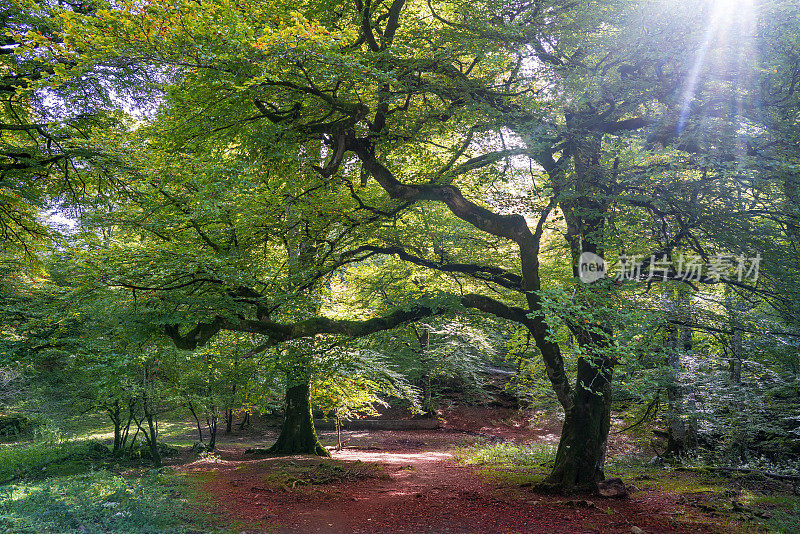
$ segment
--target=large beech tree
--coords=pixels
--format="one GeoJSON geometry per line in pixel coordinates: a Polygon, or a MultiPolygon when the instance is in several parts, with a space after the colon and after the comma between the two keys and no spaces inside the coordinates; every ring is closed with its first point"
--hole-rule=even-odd
{"type": "Polygon", "coordinates": [[[285,421],[273,452],[328,455],[315,434],[309,397],[315,345],[364,336],[441,312],[447,303],[429,299],[425,302],[409,299],[378,311],[363,310],[330,312],[330,294],[325,288],[335,269],[344,263],[334,251],[349,245],[370,223],[371,214],[342,224],[335,214],[320,214],[321,203],[342,209],[348,203],[293,162],[282,168],[278,161],[234,173],[228,169],[244,161],[227,155],[217,162],[216,155],[179,158],[157,146],[157,138],[142,130],[137,138],[147,149],[126,151],[127,133],[121,132],[124,142],[105,135],[106,149],[118,142],[115,157],[128,159],[118,176],[120,187],[113,192],[114,213],[103,210],[83,219],[84,240],[88,249],[74,251],[87,287],[110,286],[128,296],[127,321],[139,324],[141,328],[166,334],[180,350],[193,350],[210,342],[222,330],[248,334],[255,344],[244,357],[250,358],[268,350],[278,362],[275,366],[286,376],[285,421]],[[297,194],[286,194],[286,187],[292,180],[304,186],[297,194]],[[97,243],[95,229],[103,229],[104,243],[97,243]],[[218,187],[219,179],[225,180],[226,187],[218,187]]]}
{"type": "MultiPolygon", "coordinates": [[[[212,275],[209,269],[165,269],[159,283],[132,284],[146,269],[131,269],[117,281],[130,289],[162,294],[187,288],[203,296],[191,306],[176,301],[173,315],[157,319],[180,348],[193,349],[224,329],[262,335],[261,351],[279,343],[322,335],[361,336],[433,313],[436,306],[418,305],[367,320],[328,318],[320,307],[289,310],[287,295],[313,297],[315,283],[346,265],[384,255],[449,275],[458,282],[460,304],[521,324],[536,342],[552,388],[566,415],[555,466],[547,482],[558,488],[593,487],[603,476],[605,445],[610,425],[611,381],[621,353],[615,338],[614,313],[624,308],[625,293],[608,281],[586,286],[577,281],[580,254],[588,251],[609,259],[630,251],[669,260],[666,275],[678,270],[673,253],[689,249],[708,259],[718,246],[737,255],[753,253],[746,233],[732,241],[725,233],[748,225],[725,225],[726,220],[748,221],[761,216],[759,191],[770,189],[755,174],[748,154],[771,141],[760,136],[758,84],[743,83],[755,77],[757,59],[725,36],[741,35],[740,46],[761,26],[752,19],[721,11],[722,3],[709,1],[696,9],[675,2],[606,0],[587,5],[559,0],[509,3],[355,0],[351,2],[253,3],[147,2],[99,11],[97,17],[66,16],[64,55],[84,58],[64,76],[100,77],[114,68],[114,79],[147,71],[153,84],[164,89],[162,110],[141,138],[138,161],[119,157],[135,169],[155,152],[166,162],[211,155],[202,187],[185,178],[140,179],[136,194],[159,195],[171,206],[154,225],[148,205],[126,221],[167,247],[182,232],[220,268],[212,275]],[[577,341],[577,376],[571,381],[551,325],[558,314],[547,292],[567,286],[572,314],[563,320],[577,341]],[[285,259],[301,252],[285,238],[283,251],[271,260],[254,259],[255,246],[296,232],[299,224],[309,237],[302,249],[315,258],[286,269],[285,259]],[[567,257],[560,269],[542,270],[543,244],[567,257]],[[288,292],[260,279],[273,266],[280,272],[288,292]],[[287,217],[287,202],[302,199],[303,217],[287,217]],[[218,191],[232,188],[239,195],[233,212],[218,191]],[[426,225],[423,210],[435,210],[441,223],[426,225]],[[497,199],[510,191],[516,197],[509,207],[497,199]],[[246,187],[260,179],[265,189],[246,187]],[[719,198],[737,199],[723,208],[719,198]],[[180,225],[166,223],[179,214],[180,225]]],[[[720,277],[701,277],[700,283],[721,283],[720,277]]],[[[120,143],[121,148],[137,144],[136,135],[120,143]]],[[[306,413],[307,402],[286,401],[306,413]]],[[[760,291],[737,280],[740,290],[760,291]]]]}

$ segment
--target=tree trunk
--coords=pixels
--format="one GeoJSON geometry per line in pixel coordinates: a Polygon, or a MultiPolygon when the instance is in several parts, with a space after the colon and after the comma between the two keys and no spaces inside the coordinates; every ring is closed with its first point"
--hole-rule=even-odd
{"type": "Polygon", "coordinates": [[[199,440],[201,444],[204,442],[201,423],[191,400],[187,400],[187,405],[196,423],[196,427],[198,432],[199,440]]]}
{"type": "Polygon", "coordinates": [[[152,460],[154,467],[162,467],[162,460],[157,445],[157,432],[154,423],[154,419],[152,413],[146,410],[145,414],[149,429],[149,435],[148,442],[152,460]]]}
{"type": "Polygon", "coordinates": [[[229,408],[225,410],[225,434],[229,434],[232,432],[233,418],[233,410],[229,408]]]}
{"type": "Polygon", "coordinates": [[[247,427],[249,426],[250,418],[250,412],[246,411],[244,414],[242,419],[238,427],[238,430],[241,431],[247,427]]]}
{"type": "Polygon", "coordinates": [[[436,418],[437,414],[433,404],[432,396],[431,371],[429,370],[424,378],[423,388],[424,392],[423,403],[422,407],[425,417],[430,418],[436,418]]]}
{"type": "Polygon", "coordinates": [[[729,286],[726,285],[724,292],[725,296],[725,306],[728,319],[728,324],[731,331],[729,342],[730,349],[729,372],[729,380],[730,384],[736,386],[741,384],[741,378],[743,354],[743,323],[742,316],[744,311],[740,303],[729,286]]]}
{"type": "Polygon", "coordinates": [[[729,374],[730,383],[733,385],[741,385],[742,361],[743,346],[742,333],[741,329],[734,329],[730,339],[731,349],[731,354],[729,374]]]}
{"type": "Polygon", "coordinates": [[[112,452],[115,456],[119,453],[121,446],[121,419],[113,419],[114,429],[114,443],[112,452]]]}
{"type": "Polygon", "coordinates": [[[437,415],[433,405],[432,396],[430,363],[427,353],[430,340],[430,325],[422,325],[420,330],[414,327],[415,334],[418,340],[419,346],[419,359],[425,371],[420,381],[423,396],[422,405],[421,407],[426,417],[433,418],[437,415]]]}
{"type": "Polygon", "coordinates": [[[784,183],[784,191],[786,199],[785,204],[785,213],[786,233],[790,240],[793,249],[800,243],[800,218],[798,214],[800,211],[800,181],[794,173],[787,173],[784,183]]]}
{"type": "Polygon", "coordinates": [[[207,451],[212,451],[215,449],[217,433],[218,419],[218,414],[216,406],[211,406],[208,413],[207,420],[207,424],[209,432],[209,442],[206,448],[207,451]]]}
{"type": "Polygon", "coordinates": [[[337,450],[341,451],[342,449],[341,432],[341,419],[339,414],[337,412],[336,416],[336,420],[337,442],[337,450]]]}
{"type": "Polygon", "coordinates": [[[134,414],[134,416],[133,416],[136,427],[133,437],[131,439],[129,446],[129,453],[132,454],[134,450],[135,444],[139,433],[141,429],[141,427],[134,414]]]}
{"type": "MultiPolygon", "coordinates": [[[[613,330],[598,317],[594,325],[573,322],[568,325],[584,355],[578,359],[577,380],[571,403],[565,406],[565,417],[554,466],[544,485],[566,493],[574,491],[597,491],[597,483],[605,479],[604,472],[607,438],[610,429],[611,383],[615,361],[604,354],[612,340],[613,330]]],[[[604,258],[604,234],[606,219],[607,201],[597,194],[602,188],[605,178],[600,158],[602,143],[602,135],[589,135],[576,140],[573,157],[574,163],[574,183],[570,184],[564,181],[565,176],[559,172],[551,175],[558,190],[572,192],[559,202],[567,227],[566,239],[569,246],[576,289],[574,300],[585,305],[591,314],[595,292],[609,292],[608,287],[580,282],[580,260],[583,253],[588,252],[604,258]]],[[[573,117],[568,114],[566,118],[569,125],[573,117]]]]}
{"type": "Polygon", "coordinates": [[[114,437],[113,454],[115,455],[119,454],[121,447],[122,428],[121,421],[121,411],[118,399],[112,407],[108,407],[106,408],[113,423],[114,427],[114,437]]]}
{"type": "Polygon", "coordinates": [[[682,408],[681,367],[680,354],[681,349],[679,329],[674,327],[667,330],[667,364],[669,376],[669,382],[666,389],[668,402],[667,442],[667,455],[681,456],[686,450],[686,427],[681,416],[682,408]]]}
{"type": "Polygon", "coordinates": [[[680,326],[668,331],[669,336],[667,364],[672,375],[670,382],[667,388],[669,418],[667,428],[667,454],[675,456],[683,455],[687,450],[693,448],[696,444],[696,424],[691,414],[687,420],[686,413],[693,414],[695,410],[692,386],[683,384],[680,376],[683,369],[681,357],[692,350],[692,331],[688,327],[680,326]]]}
{"type": "Polygon", "coordinates": [[[270,453],[283,455],[300,454],[311,454],[319,456],[330,456],[329,452],[319,442],[314,426],[310,398],[309,380],[307,379],[302,382],[291,385],[287,388],[285,399],[285,413],[280,435],[274,445],[269,449],[270,453]]]}
{"type": "Polygon", "coordinates": [[[610,426],[612,362],[604,358],[596,357],[596,364],[585,358],[580,358],[578,364],[578,379],[572,407],[567,411],[553,469],[543,484],[565,492],[576,491],[595,491],[598,483],[604,479],[604,466],[607,438],[610,426]]]}
{"type": "Polygon", "coordinates": [[[129,401],[128,408],[127,422],[121,434],[120,443],[118,454],[122,454],[126,446],[127,441],[129,436],[129,432],[134,416],[134,411],[135,401],[129,401]]]}

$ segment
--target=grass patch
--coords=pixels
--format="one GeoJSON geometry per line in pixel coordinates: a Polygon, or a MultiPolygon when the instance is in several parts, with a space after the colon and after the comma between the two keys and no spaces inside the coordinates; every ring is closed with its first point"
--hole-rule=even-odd
{"type": "MultiPolygon", "coordinates": [[[[104,467],[109,468],[119,466],[151,466],[149,447],[141,446],[118,457],[114,456],[106,445],[93,441],[68,441],[59,443],[45,442],[31,442],[0,449],[0,484],[22,479],[35,480],[52,477],[78,474],[104,467]]],[[[180,453],[179,449],[160,443],[158,445],[162,458],[170,458],[180,453]]]]}
{"type": "Polygon", "coordinates": [[[52,476],[78,474],[86,471],[99,464],[109,453],[108,448],[95,442],[68,442],[55,444],[51,443],[41,442],[0,449],[0,484],[21,478],[43,478],[52,476]]]}
{"type": "Polygon", "coordinates": [[[653,469],[645,479],[641,480],[634,479],[637,486],[641,488],[658,489],[680,494],[691,493],[704,493],[715,494],[723,492],[726,489],[725,480],[719,477],[709,473],[691,473],[671,470],[662,470],[653,469]]]}
{"type": "Polygon", "coordinates": [[[17,533],[67,533],[90,532],[137,533],[173,533],[212,529],[211,516],[197,505],[191,504],[193,489],[185,478],[162,469],[150,471],[138,477],[124,477],[106,470],[93,471],[75,475],[55,477],[35,482],[0,486],[0,530],[17,533]]]}
{"type": "Polygon", "coordinates": [[[477,465],[489,465],[509,467],[539,467],[544,468],[552,466],[556,449],[554,445],[546,444],[520,445],[507,442],[487,442],[456,449],[453,454],[455,460],[466,464],[477,465]]]}
{"type": "Polygon", "coordinates": [[[773,496],[753,496],[744,501],[768,513],[770,517],[763,522],[770,532],[788,533],[795,533],[800,532],[800,496],[794,495],[777,495],[773,496]]]}
{"type": "Polygon", "coordinates": [[[370,478],[378,478],[387,476],[380,465],[358,461],[354,462],[346,462],[334,460],[326,460],[324,461],[314,461],[309,463],[292,461],[276,464],[271,471],[266,475],[265,480],[268,484],[293,487],[299,486],[324,485],[370,478]]]}
{"type": "Polygon", "coordinates": [[[454,460],[468,465],[482,466],[479,473],[498,482],[513,485],[532,483],[541,480],[549,471],[553,464],[556,450],[555,446],[550,444],[542,444],[522,445],[506,442],[484,442],[453,450],[454,460]]]}
{"type": "Polygon", "coordinates": [[[724,476],[716,471],[700,468],[688,470],[669,466],[630,463],[620,470],[621,477],[643,491],[665,491],[687,496],[684,506],[688,509],[687,518],[694,517],[693,521],[699,524],[707,524],[712,517],[714,522],[725,521],[733,531],[795,534],[800,531],[800,496],[786,493],[786,488],[780,490],[775,482],[758,475],[734,473],[730,476],[724,476]]]}

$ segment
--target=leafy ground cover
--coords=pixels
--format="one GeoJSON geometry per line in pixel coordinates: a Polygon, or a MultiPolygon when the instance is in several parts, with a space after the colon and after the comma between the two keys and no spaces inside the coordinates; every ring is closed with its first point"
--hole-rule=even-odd
{"type": "MultiPolygon", "coordinates": [[[[346,447],[328,459],[304,456],[276,457],[245,452],[262,446],[273,437],[263,431],[223,436],[215,453],[191,454],[187,446],[164,469],[150,470],[143,461],[109,459],[105,446],[95,441],[36,443],[1,450],[3,471],[14,477],[0,486],[0,532],[168,532],[385,533],[450,532],[493,533],[535,532],[668,533],[791,533],[800,531],[800,500],[791,483],[749,473],[723,473],[705,469],[642,461],[634,443],[621,435],[611,448],[634,451],[628,456],[617,454],[609,465],[608,477],[621,477],[632,492],[626,499],[605,499],[584,495],[562,496],[542,494],[534,487],[547,473],[556,451],[551,431],[558,421],[540,419],[524,425],[519,417],[502,417],[496,413],[462,410],[441,430],[345,432],[346,447]]],[[[322,441],[333,449],[334,433],[321,433],[322,441]]],[[[169,439],[181,443],[192,438],[176,434],[169,439]]]]}
{"type": "Polygon", "coordinates": [[[203,498],[192,489],[192,483],[184,477],[165,470],[123,475],[104,469],[75,474],[46,477],[36,480],[7,484],[0,488],[0,530],[4,532],[25,533],[66,533],[103,532],[136,533],[146,532],[159,533],[201,531],[212,529],[212,519],[197,502],[203,498]]]}
{"type": "MultiPolygon", "coordinates": [[[[154,533],[216,531],[214,519],[192,480],[168,467],[157,470],[149,469],[147,460],[139,457],[116,458],[105,444],[92,438],[104,435],[101,419],[90,418],[80,428],[80,433],[67,436],[55,432],[22,442],[3,444],[0,448],[0,532],[21,533],[109,532],[154,533]]],[[[188,451],[163,446],[173,463],[185,463],[188,451]]]]}

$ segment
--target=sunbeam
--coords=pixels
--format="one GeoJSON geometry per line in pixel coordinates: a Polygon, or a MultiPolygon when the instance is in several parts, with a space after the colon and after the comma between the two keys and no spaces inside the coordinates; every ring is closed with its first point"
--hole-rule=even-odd
{"type": "Polygon", "coordinates": [[[727,46],[737,50],[736,58],[728,58],[740,64],[746,55],[755,11],[753,0],[715,0],[710,9],[706,28],[699,46],[683,91],[681,110],[677,125],[677,134],[682,133],[686,126],[697,91],[701,73],[707,62],[709,50],[712,45],[727,46]]]}

